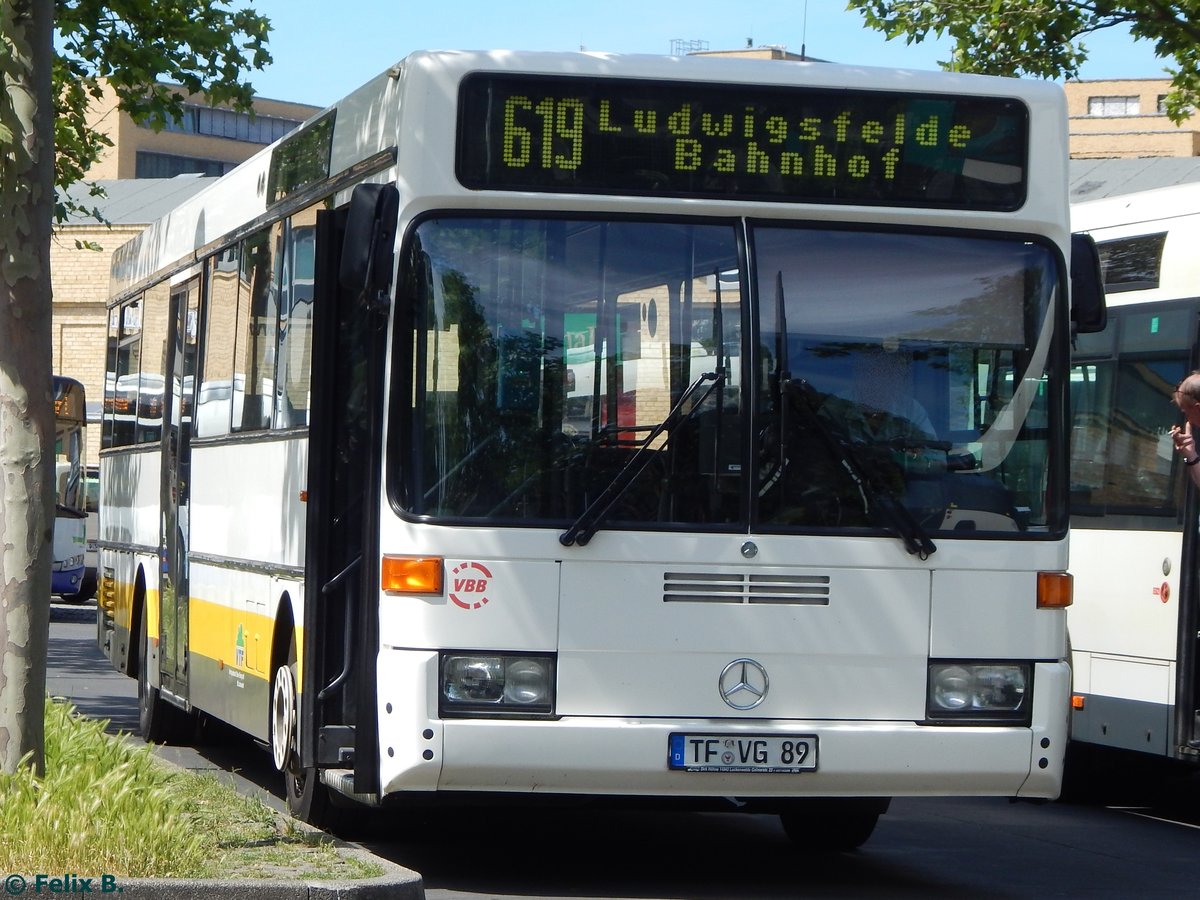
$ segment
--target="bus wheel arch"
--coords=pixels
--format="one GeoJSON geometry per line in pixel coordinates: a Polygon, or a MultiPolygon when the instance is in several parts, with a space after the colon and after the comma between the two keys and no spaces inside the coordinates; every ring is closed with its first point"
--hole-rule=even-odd
{"type": "Polygon", "coordinates": [[[135,678],[140,677],[142,659],[145,653],[145,644],[140,642],[140,636],[143,632],[144,618],[146,614],[145,605],[145,580],[143,570],[139,567],[135,580],[135,584],[130,605],[131,611],[128,644],[129,649],[126,658],[123,674],[135,678]]]}

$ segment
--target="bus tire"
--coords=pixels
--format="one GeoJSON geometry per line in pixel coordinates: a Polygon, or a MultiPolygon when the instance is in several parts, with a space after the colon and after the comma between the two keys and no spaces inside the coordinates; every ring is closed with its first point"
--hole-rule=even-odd
{"type": "Polygon", "coordinates": [[[60,595],[60,599],[64,602],[70,604],[81,604],[85,603],[95,595],[96,585],[94,576],[85,576],[81,582],[80,589],[76,594],[70,594],[60,595]]]}
{"type": "Polygon", "coordinates": [[[139,616],[138,659],[137,663],[139,727],[144,742],[158,744],[175,744],[186,743],[190,736],[190,728],[193,724],[192,716],[162,698],[158,689],[149,684],[149,663],[147,619],[144,607],[139,616]]]}
{"type": "Polygon", "coordinates": [[[890,798],[823,798],[796,802],[795,806],[780,813],[781,823],[787,836],[799,850],[815,852],[845,852],[855,850],[870,838],[881,815],[885,812],[890,804],[890,798]]]}
{"type": "Polygon", "coordinates": [[[277,660],[272,671],[271,689],[270,730],[270,745],[273,761],[284,777],[285,796],[288,812],[296,818],[321,829],[336,830],[340,822],[341,809],[333,804],[328,787],[321,782],[318,770],[314,767],[301,767],[299,749],[299,717],[297,684],[298,666],[298,654],[293,631],[289,638],[286,658],[277,660]]]}

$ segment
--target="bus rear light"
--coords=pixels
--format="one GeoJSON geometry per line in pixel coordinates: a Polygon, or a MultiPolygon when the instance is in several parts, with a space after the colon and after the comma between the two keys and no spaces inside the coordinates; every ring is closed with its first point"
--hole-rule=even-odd
{"type": "Polygon", "coordinates": [[[391,593],[430,594],[441,594],[443,589],[443,559],[439,557],[414,557],[390,555],[383,555],[381,565],[381,587],[383,591],[391,593]]]}
{"type": "Polygon", "coordinates": [[[1037,583],[1037,609],[1063,609],[1073,604],[1073,577],[1070,573],[1050,572],[1039,572],[1037,583]]]}

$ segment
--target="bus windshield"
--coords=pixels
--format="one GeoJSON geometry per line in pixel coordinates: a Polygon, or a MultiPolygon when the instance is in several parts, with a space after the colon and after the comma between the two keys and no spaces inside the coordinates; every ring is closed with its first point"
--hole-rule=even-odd
{"type": "Polygon", "coordinates": [[[417,313],[405,393],[415,398],[404,458],[392,461],[404,473],[402,506],[417,516],[557,527],[574,521],[608,489],[604,528],[710,527],[715,530],[897,530],[888,508],[898,508],[922,531],[963,538],[981,532],[1044,533],[1062,528],[1063,501],[1048,491],[1050,410],[1044,380],[1060,274],[1053,251],[1019,238],[805,228],[765,224],[443,217],[422,221],[409,245],[406,290],[417,313]],[[702,378],[712,388],[688,392],[702,378]],[[635,472],[625,469],[640,448],[635,472]]]}

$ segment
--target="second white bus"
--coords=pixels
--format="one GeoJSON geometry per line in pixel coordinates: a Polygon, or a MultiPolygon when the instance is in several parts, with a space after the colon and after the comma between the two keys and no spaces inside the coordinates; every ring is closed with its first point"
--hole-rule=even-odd
{"type": "Polygon", "coordinates": [[[1101,332],[1078,337],[1070,382],[1073,423],[1071,482],[1072,531],[1070,569],[1075,578],[1076,601],[1068,616],[1074,663],[1072,739],[1081,744],[1133,750],[1163,758],[1200,762],[1200,645],[1200,618],[1195,491],[1186,490],[1189,478],[1174,452],[1169,429],[1183,420],[1172,401],[1175,386],[1200,363],[1197,353],[1200,292],[1200,184],[1186,184],[1073,204],[1072,226],[1094,237],[1101,255],[1108,298],[1108,326],[1101,332]]]}

